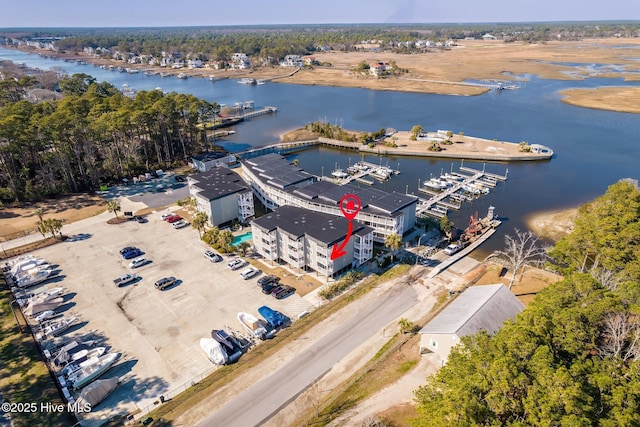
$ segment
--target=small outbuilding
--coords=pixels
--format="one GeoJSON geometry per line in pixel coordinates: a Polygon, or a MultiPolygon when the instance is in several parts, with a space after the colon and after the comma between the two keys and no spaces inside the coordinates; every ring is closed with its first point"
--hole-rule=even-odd
{"type": "Polygon", "coordinates": [[[483,330],[491,334],[497,332],[505,321],[509,319],[515,320],[517,314],[523,310],[524,306],[507,287],[502,284],[492,284],[494,285],[475,286],[468,288],[421,330],[420,353],[437,353],[444,364],[452,348],[459,343],[463,336],[471,335],[483,330]]]}

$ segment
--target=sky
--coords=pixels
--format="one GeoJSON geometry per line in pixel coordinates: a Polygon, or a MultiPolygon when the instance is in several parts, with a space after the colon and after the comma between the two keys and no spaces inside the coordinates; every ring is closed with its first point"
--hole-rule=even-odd
{"type": "Polygon", "coordinates": [[[640,20],[640,1],[636,0],[410,0],[251,0],[234,1],[214,0],[111,0],[99,2],[92,0],[5,0],[0,3],[0,28],[17,27],[130,27],[301,24],[362,23],[453,23],[488,22],[590,21],[617,20],[640,20]]]}

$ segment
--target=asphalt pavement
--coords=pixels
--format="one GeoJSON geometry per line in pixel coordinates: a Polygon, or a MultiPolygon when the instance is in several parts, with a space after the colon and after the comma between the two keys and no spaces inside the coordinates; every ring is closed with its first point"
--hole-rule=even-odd
{"type": "Polygon", "coordinates": [[[262,379],[228,402],[218,411],[198,425],[202,426],[212,426],[241,427],[261,425],[327,372],[338,362],[391,322],[399,317],[418,302],[417,295],[411,286],[395,286],[389,291],[379,296],[376,300],[330,331],[284,366],[269,376],[262,379]]]}

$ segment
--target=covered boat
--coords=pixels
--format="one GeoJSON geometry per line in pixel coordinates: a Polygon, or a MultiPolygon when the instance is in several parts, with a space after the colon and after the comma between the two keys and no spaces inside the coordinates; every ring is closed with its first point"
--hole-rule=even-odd
{"type": "Polygon", "coordinates": [[[222,345],[222,349],[226,353],[228,358],[227,363],[231,363],[237,361],[242,355],[242,347],[236,338],[228,334],[223,330],[212,330],[211,334],[212,338],[222,345]]]}
{"type": "Polygon", "coordinates": [[[22,312],[27,316],[34,317],[43,312],[48,311],[54,311],[64,303],[64,299],[60,297],[49,300],[38,302],[33,302],[28,305],[22,312]]]}
{"type": "Polygon", "coordinates": [[[200,341],[200,345],[201,347],[207,355],[210,361],[218,365],[223,365],[227,363],[228,359],[227,353],[225,352],[220,343],[212,338],[202,338],[200,341]]]}
{"type": "Polygon", "coordinates": [[[274,310],[267,306],[262,306],[258,308],[258,313],[266,320],[267,324],[273,328],[277,328],[284,325],[287,319],[283,314],[275,310],[274,310]]]}
{"type": "Polygon", "coordinates": [[[76,407],[82,408],[86,407],[86,404],[89,404],[91,409],[95,408],[102,401],[112,392],[116,389],[119,384],[119,378],[108,378],[110,379],[97,380],[85,387],[78,398],[76,407]]]}

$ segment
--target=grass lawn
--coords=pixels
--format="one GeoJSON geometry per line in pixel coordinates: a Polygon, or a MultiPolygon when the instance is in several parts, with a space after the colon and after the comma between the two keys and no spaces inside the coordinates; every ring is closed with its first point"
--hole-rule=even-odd
{"type": "MultiPolygon", "coordinates": [[[[26,404],[35,403],[38,410],[33,412],[11,413],[10,415],[14,426],[18,427],[27,426],[72,426],[75,422],[75,417],[65,412],[60,413],[41,411],[41,404],[62,405],[62,401],[45,364],[41,358],[36,344],[30,333],[20,333],[10,306],[12,295],[8,289],[4,279],[0,279],[0,392],[5,402],[26,404]]],[[[18,318],[22,320],[19,313],[18,318]]]]}

